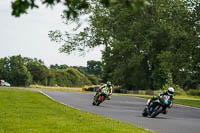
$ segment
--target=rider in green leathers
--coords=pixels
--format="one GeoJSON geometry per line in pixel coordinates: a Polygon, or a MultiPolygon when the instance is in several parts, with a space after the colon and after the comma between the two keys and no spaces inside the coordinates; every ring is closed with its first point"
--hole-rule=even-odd
{"type": "Polygon", "coordinates": [[[109,100],[111,99],[112,91],[112,85],[110,81],[109,81],[105,84],[101,84],[101,85],[97,91],[95,96],[102,94],[101,93],[106,91],[107,93],[106,99],[109,100]]]}

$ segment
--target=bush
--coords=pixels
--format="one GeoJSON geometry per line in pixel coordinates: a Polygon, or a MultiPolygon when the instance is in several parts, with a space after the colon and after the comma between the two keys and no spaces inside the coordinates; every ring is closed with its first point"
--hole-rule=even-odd
{"type": "Polygon", "coordinates": [[[146,89],[146,90],[145,94],[148,95],[154,95],[154,92],[156,92],[150,89],[146,89]]]}
{"type": "Polygon", "coordinates": [[[99,83],[99,79],[96,75],[92,74],[88,74],[90,75],[87,75],[88,80],[90,80],[93,85],[98,85],[99,83]]]}
{"type": "Polygon", "coordinates": [[[186,95],[186,93],[183,89],[179,88],[175,88],[175,92],[174,95],[186,95]]]}
{"type": "Polygon", "coordinates": [[[127,90],[125,89],[120,89],[120,93],[122,93],[127,94],[127,90]]]}
{"type": "Polygon", "coordinates": [[[162,87],[164,88],[162,89],[167,91],[169,87],[173,87],[175,91],[174,94],[175,95],[186,95],[186,93],[181,87],[177,85],[172,85],[166,84],[162,87]]]}
{"type": "Polygon", "coordinates": [[[145,95],[146,91],[142,90],[139,90],[139,94],[144,95],[145,95]]]}
{"type": "Polygon", "coordinates": [[[91,82],[86,78],[88,77],[86,77],[77,70],[73,68],[66,68],[68,69],[59,70],[55,71],[56,83],[60,86],[75,87],[81,87],[85,85],[91,85],[91,82]]]}
{"type": "Polygon", "coordinates": [[[187,94],[193,96],[200,96],[200,89],[195,89],[197,90],[192,89],[188,91],[187,90],[187,94]]]}

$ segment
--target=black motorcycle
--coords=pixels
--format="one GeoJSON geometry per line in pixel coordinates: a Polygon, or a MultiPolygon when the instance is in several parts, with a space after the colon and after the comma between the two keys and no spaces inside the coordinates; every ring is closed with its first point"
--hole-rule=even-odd
{"type": "Polygon", "coordinates": [[[170,96],[166,95],[164,95],[162,96],[156,100],[151,102],[151,104],[149,106],[147,105],[144,110],[142,114],[145,118],[146,117],[149,116],[153,118],[160,114],[161,113],[165,113],[166,109],[171,106],[172,100],[171,102],[170,96]]]}

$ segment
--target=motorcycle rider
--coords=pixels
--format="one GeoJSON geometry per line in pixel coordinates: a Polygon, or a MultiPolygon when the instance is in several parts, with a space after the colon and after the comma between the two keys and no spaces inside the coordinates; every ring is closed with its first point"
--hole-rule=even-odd
{"type": "Polygon", "coordinates": [[[95,95],[96,96],[101,94],[102,90],[107,89],[105,90],[109,93],[108,94],[106,97],[107,100],[110,100],[111,99],[112,91],[112,85],[110,81],[109,81],[105,84],[102,83],[101,85],[97,91],[95,95]]]}
{"type": "MultiPolygon", "coordinates": [[[[147,107],[149,107],[151,105],[152,101],[159,99],[160,99],[161,96],[166,95],[170,96],[170,100],[171,102],[169,106],[170,109],[173,105],[173,100],[174,88],[170,87],[169,87],[167,91],[165,92],[160,93],[157,97],[153,97],[152,99],[148,99],[147,103],[147,107]]],[[[167,110],[165,110],[167,109],[163,110],[163,114],[167,114],[167,110]]]]}

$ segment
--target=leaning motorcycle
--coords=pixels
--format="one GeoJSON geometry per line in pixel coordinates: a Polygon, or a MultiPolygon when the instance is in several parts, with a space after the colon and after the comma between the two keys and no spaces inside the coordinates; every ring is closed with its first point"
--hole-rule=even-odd
{"type": "Polygon", "coordinates": [[[107,98],[108,94],[108,93],[106,89],[102,89],[101,93],[100,91],[99,94],[95,95],[93,101],[93,103],[91,104],[98,106],[107,98]]]}
{"type": "Polygon", "coordinates": [[[164,112],[167,108],[171,108],[172,104],[171,105],[172,101],[170,100],[170,96],[166,95],[164,95],[160,97],[156,100],[151,102],[151,104],[149,106],[147,105],[144,110],[142,114],[144,117],[151,116],[149,117],[153,118],[157,116],[161,113],[165,113],[164,112]]]}

